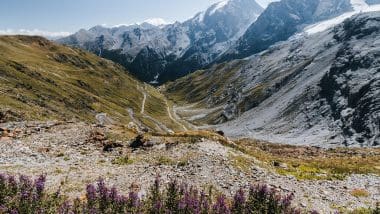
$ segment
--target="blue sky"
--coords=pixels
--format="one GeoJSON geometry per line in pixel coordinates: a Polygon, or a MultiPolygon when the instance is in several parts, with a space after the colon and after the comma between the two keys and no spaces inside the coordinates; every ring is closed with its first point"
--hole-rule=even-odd
{"type": "MultiPolygon", "coordinates": [[[[124,24],[130,24],[140,22],[152,18],[162,18],[167,21],[171,22],[176,21],[183,21],[201,11],[205,9],[212,4],[221,0],[0,0],[0,34],[5,34],[15,32],[25,32],[25,34],[32,32],[36,34],[51,34],[54,32],[58,35],[67,32],[74,32],[82,28],[89,28],[96,25],[105,24],[109,26],[124,24]]],[[[269,0],[260,0],[262,3],[269,0]]]]}

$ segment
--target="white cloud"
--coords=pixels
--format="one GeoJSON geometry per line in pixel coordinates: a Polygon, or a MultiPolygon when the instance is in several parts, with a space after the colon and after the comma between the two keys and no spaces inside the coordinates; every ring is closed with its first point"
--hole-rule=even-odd
{"type": "Polygon", "coordinates": [[[0,30],[0,35],[30,35],[41,36],[49,38],[56,38],[63,37],[71,35],[71,33],[69,32],[57,32],[45,31],[37,29],[30,30],[26,29],[8,29],[4,30],[0,30]]]}

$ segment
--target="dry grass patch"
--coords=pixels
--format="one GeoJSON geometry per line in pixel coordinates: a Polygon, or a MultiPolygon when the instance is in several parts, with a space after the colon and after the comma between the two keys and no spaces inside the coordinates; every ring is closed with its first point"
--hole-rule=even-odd
{"type": "Polygon", "coordinates": [[[266,143],[253,140],[243,139],[235,142],[233,147],[260,160],[270,167],[272,162],[275,161],[286,164],[286,168],[273,167],[278,173],[286,175],[293,175],[299,179],[344,179],[346,175],[353,174],[375,174],[380,175],[380,168],[378,167],[380,162],[380,149],[356,149],[346,148],[326,149],[311,147],[306,147],[266,143]]]}
{"type": "Polygon", "coordinates": [[[354,189],[350,191],[350,194],[355,197],[360,198],[365,198],[370,196],[370,194],[367,190],[363,189],[354,189]]]}

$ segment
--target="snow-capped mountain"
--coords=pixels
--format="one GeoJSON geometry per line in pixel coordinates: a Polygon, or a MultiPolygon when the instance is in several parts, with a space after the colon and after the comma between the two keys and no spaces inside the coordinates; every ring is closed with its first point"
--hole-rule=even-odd
{"type": "Polygon", "coordinates": [[[306,26],[306,32],[311,33],[326,30],[326,29],[342,22],[347,18],[362,12],[376,11],[376,4],[380,4],[380,0],[281,0],[283,1],[271,3],[265,11],[260,16],[255,23],[250,26],[245,34],[227,51],[219,61],[246,57],[264,50],[277,42],[286,40],[295,34],[303,32],[306,26]]]}
{"type": "Polygon", "coordinates": [[[256,19],[264,9],[253,0],[225,0],[211,6],[207,10],[197,14],[192,18],[182,23],[177,22],[173,24],[157,26],[147,22],[139,25],[122,26],[118,27],[110,28],[99,26],[94,27],[88,30],[82,30],[68,37],[58,40],[58,42],[87,49],[101,56],[117,62],[125,66],[140,79],[149,82],[163,82],[183,76],[208,64],[225,51],[237,40],[256,19]]]}
{"type": "Polygon", "coordinates": [[[325,147],[336,146],[380,146],[380,12],[369,12],[355,15],[334,27],[324,31],[296,38],[292,38],[272,46],[267,50],[246,58],[216,65],[209,69],[203,71],[199,71],[168,84],[166,88],[167,95],[174,97],[181,103],[188,103],[183,107],[177,109],[177,115],[196,125],[222,130],[229,136],[238,137],[249,137],[266,140],[273,142],[321,146],[325,147]]]}

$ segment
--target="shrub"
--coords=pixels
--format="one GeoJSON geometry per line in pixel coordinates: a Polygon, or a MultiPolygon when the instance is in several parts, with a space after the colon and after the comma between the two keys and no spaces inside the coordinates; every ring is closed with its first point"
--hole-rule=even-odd
{"type": "Polygon", "coordinates": [[[58,191],[56,194],[48,195],[45,192],[45,186],[46,178],[43,174],[34,180],[24,175],[20,176],[18,180],[13,176],[5,175],[0,173],[0,213],[24,214],[33,213],[52,213],[62,201],[62,197],[60,196],[58,191]]]}

